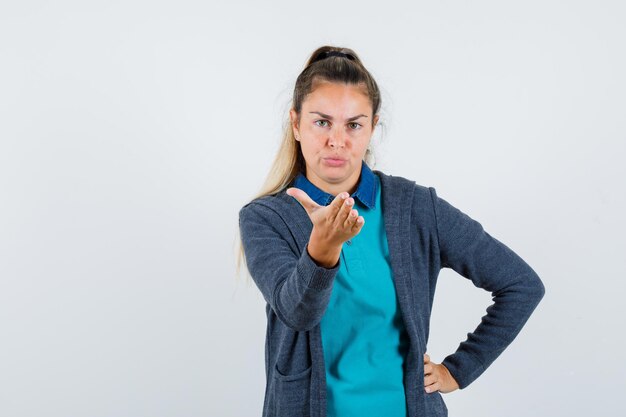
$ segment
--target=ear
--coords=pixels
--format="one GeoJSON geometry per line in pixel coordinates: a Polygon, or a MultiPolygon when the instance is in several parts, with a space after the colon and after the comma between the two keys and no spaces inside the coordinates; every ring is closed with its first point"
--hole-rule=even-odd
{"type": "Polygon", "coordinates": [[[300,141],[299,137],[300,137],[298,129],[297,120],[298,115],[294,109],[290,109],[290,116],[291,126],[293,130],[294,135],[297,141],[300,141]]]}
{"type": "Polygon", "coordinates": [[[379,115],[375,115],[373,119],[373,126],[372,130],[373,132],[378,123],[379,117],[379,115]]]}

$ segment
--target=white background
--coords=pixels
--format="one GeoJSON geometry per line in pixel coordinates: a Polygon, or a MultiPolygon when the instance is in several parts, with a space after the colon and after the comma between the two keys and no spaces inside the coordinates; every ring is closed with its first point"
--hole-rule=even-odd
{"type": "MultiPolygon", "coordinates": [[[[253,416],[261,413],[265,383],[264,365],[265,301],[251,282],[234,275],[238,209],[258,191],[276,152],[295,80],[311,52],[325,43],[355,49],[383,89],[382,135],[375,135],[379,158],[374,168],[436,188],[439,195],[475,219],[529,263],[545,283],[546,295],[511,346],[470,387],[443,395],[452,417],[624,415],[622,395],[626,380],[624,329],[626,135],[626,7],[622,1],[580,1],[294,2],[122,1],[96,2],[1,2],[0,18],[0,416],[36,416],[253,416]]],[[[492,298],[452,270],[441,271],[432,318],[428,354],[439,363],[477,326],[492,298]]]]}

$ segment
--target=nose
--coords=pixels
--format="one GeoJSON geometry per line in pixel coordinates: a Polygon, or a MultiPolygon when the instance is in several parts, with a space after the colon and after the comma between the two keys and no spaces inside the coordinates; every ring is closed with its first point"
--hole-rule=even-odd
{"type": "Polygon", "coordinates": [[[345,144],[347,140],[343,131],[342,131],[340,125],[331,129],[328,141],[330,146],[333,148],[341,148],[345,147],[345,144]]]}

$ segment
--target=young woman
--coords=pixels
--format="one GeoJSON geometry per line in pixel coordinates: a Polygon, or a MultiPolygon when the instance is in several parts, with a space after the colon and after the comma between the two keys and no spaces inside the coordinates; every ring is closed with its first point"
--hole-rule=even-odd
{"type": "Polygon", "coordinates": [[[266,386],[263,416],[398,417],[448,416],[442,394],[467,387],[491,364],[514,339],[544,295],[544,285],[533,269],[507,246],[486,232],[480,224],[438,196],[434,188],[423,186],[408,179],[371,169],[370,139],[378,121],[381,102],[378,86],[352,49],[326,46],[316,49],[296,81],[289,118],[282,143],[263,191],[239,210],[241,246],[240,256],[266,301],[267,327],[265,350],[266,386]],[[430,314],[439,271],[447,266],[494,295],[494,301],[478,326],[442,363],[431,362],[427,352],[430,314]]]}

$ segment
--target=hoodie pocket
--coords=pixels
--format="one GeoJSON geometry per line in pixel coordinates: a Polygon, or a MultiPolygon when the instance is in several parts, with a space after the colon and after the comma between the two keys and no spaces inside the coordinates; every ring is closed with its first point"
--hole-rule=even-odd
{"type": "Polygon", "coordinates": [[[311,377],[312,365],[306,369],[295,374],[286,375],[280,372],[275,365],[274,374],[276,390],[275,393],[276,417],[291,417],[298,416],[306,417],[310,416],[310,395],[311,377]]]}

